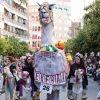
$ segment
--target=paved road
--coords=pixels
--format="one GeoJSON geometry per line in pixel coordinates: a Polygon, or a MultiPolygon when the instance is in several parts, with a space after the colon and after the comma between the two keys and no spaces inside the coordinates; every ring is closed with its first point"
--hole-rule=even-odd
{"type": "MultiPolygon", "coordinates": [[[[89,79],[89,83],[88,92],[88,99],[86,100],[96,100],[96,96],[100,88],[100,86],[96,83],[98,82],[96,82],[91,79],[89,79]]],[[[60,96],[60,100],[68,100],[67,97],[67,92],[62,92],[61,90],[60,96]]],[[[41,95],[41,99],[39,100],[45,100],[46,98],[46,94],[42,93],[41,95]]],[[[0,100],[5,100],[4,95],[4,94],[0,96],[0,100]]]]}
{"type": "MultiPolygon", "coordinates": [[[[96,97],[98,92],[100,88],[100,86],[97,84],[98,83],[89,78],[89,82],[88,93],[88,99],[86,100],[96,100],[96,97]]],[[[68,100],[67,97],[67,93],[66,92],[62,92],[61,90],[60,96],[60,100],[68,100]]],[[[41,96],[41,100],[45,100],[46,96],[47,95],[42,93],[41,96]]]]}

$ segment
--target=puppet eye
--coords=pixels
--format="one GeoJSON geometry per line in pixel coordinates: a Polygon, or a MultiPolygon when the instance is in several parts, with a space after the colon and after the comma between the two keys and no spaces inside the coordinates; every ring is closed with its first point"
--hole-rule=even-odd
{"type": "Polygon", "coordinates": [[[37,10],[40,11],[40,8],[37,10]]]}
{"type": "Polygon", "coordinates": [[[52,10],[52,7],[50,5],[49,10],[52,10]]]}

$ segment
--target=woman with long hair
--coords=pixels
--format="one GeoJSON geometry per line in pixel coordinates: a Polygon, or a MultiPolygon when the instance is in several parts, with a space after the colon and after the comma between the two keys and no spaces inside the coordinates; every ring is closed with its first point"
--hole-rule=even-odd
{"type": "Polygon", "coordinates": [[[34,90],[36,93],[33,100],[39,100],[40,97],[39,96],[40,93],[39,93],[38,89],[34,83],[34,63],[31,56],[27,56],[25,60],[25,66],[23,66],[22,71],[28,71],[30,75],[31,81],[32,81],[34,90]]]}
{"type": "Polygon", "coordinates": [[[69,79],[68,86],[68,90],[70,95],[72,95],[73,100],[82,100],[83,95],[83,91],[84,93],[87,91],[84,92],[84,89],[85,91],[88,85],[88,81],[86,73],[86,69],[84,63],[83,56],[79,53],[78,52],[75,56],[75,64],[74,62],[70,68],[70,71],[68,79],[69,79]]]}
{"type": "Polygon", "coordinates": [[[13,72],[14,73],[16,69],[16,68],[17,67],[13,66],[14,59],[10,56],[8,56],[5,61],[6,62],[6,66],[4,68],[4,72],[6,76],[5,79],[5,100],[13,100],[14,99],[15,85],[15,80],[13,72]]]}

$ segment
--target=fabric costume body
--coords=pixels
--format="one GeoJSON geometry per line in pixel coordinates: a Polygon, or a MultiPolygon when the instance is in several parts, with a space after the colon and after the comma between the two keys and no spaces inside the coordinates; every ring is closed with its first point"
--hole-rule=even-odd
{"type": "Polygon", "coordinates": [[[42,26],[42,36],[41,41],[43,46],[41,48],[35,55],[35,66],[36,64],[35,71],[35,83],[40,90],[41,84],[41,83],[50,85],[51,84],[53,86],[52,91],[51,93],[47,93],[47,100],[59,100],[59,90],[63,89],[63,87],[66,83],[66,79],[68,74],[68,65],[66,60],[66,56],[65,56],[63,51],[56,48],[53,44],[52,38],[53,32],[53,28],[52,30],[53,24],[53,17],[52,6],[54,6],[54,4],[51,4],[45,3],[41,5],[38,3],[39,7],[40,6],[39,10],[40,14],[39,12],[40,21],[42,26]],[[39,82],[41,81],[37,78],[36,73],[38,73],[42,75],[45,75],[45,77],[52,76],[52,81],[48,80],[48,83],[46,80],[39,82]],[[59,78],[57,75],[64,75],[59,78]],[[56,79],[58,81],[55,81],[56,79]],[[60,78],[63,77],[65,78],[60,78]],[[55,80],[54,79],[55,77],[55,80]]]}

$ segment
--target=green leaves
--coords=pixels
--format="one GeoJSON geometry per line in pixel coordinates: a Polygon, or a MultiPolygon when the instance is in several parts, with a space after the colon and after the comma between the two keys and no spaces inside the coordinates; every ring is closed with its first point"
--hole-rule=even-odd
{"type": "Polygon", "coordinates": [[[68,45],[65,45],[65,48],[69,49],[73,49],[72,50],[75,55],[76,52],[80,52],[84,54],[84,53],[88,52],[86,53],[94,52],[96,53],[100,51],[100,0],[96,0],[95,2],[84,9],[88,12],[84,15],[84,24],[83,29],[79,29],[78,34],[79,35],[75,36],[77,37],[72,40],[70,40],[74,42],[67,41],[66,44],[68,45]],[[68,46],[71,45],[71,47],[68,46]]]}
{"type": "Polygon", "coordinates": [[[4,55],[4,56],[8,55],[13,56],[21,56],[26,54],[27,52],[28,54],[29,49],[28,48],[28,44],[27,43],[23,41],[21,42],[17,39],[15,37],[11,37],[7,39],[5,38],[0,38],[0,55],[4,55]]]}

